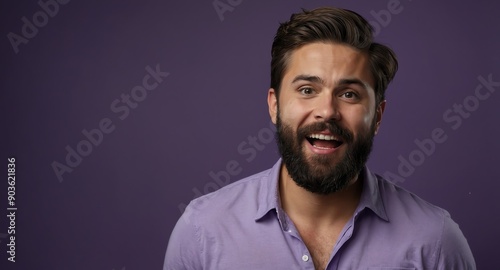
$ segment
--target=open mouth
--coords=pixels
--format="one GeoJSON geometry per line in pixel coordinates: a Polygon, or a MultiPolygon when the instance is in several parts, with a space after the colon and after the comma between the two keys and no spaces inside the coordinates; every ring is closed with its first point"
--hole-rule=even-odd
{"type": "Polygon", "coordinates": [[[334,149],[342,145],[343,143],[342,139],[338,137],[333,135],[317,134],[311,134],[306,136],[307,141],[314,147],[320,149],[334,149]]]}

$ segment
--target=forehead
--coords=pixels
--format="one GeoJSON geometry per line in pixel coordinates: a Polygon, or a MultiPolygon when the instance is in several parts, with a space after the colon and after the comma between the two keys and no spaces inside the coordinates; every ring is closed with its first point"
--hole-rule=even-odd
{"type": "Polygon", "coordinates": [[[358,79],[366,83],[370,88],[374,89],[374,81],[370,70],[369,57],[367,53],[358,50],[350,46],[342,44],[332,43],[315,42],[303,46],[291,52],[288,61],[286,70],[283,79],[283,84],[291,83],[297,75],[303,75],[318,76],[329,86],[333,86],[339,81],[346,78],[353,79],[358,79]]]}

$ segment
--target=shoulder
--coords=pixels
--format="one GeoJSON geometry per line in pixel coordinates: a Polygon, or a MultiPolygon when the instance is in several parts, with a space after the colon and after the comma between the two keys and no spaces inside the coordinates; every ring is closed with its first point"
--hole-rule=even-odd
{"type": "Polygon", "coordinates": [[[266,193],[270,192],[269,189],[273,184],[273,178],[271,175],[271,169],[269,169],[236,181],[221,188],[215,191],[201,196],[193,200],[189,203],[175,227],[184,226],[193,226],[214,227],[223,222],[227,223],[227,218],[245,218],[252,217],[259,207],[259,203],[266,197],[266,193]]]}
{"type": "Polygon", "coordinates": [[[206,239],[216,239],[221,240],[223,235],[231,231],[234,224],[239,224],[233,219],[247,219],[252,218],[257,208],[260,190],[263,189],[262,185],[269,185],[270,176],[270,170],[261,172],[237,181],[209,194],[204,195],[193,200],[189,204],[175,226],[170,237],[167,249],[165,260],[164,269],[201,269],[207,262],[208,258],[203,257],[207,254],[205,251],[210,245],[206,239]]]}
{"type": "Polygon", "coordinates": [[[439,249],[437,253],[438,259],[436,265],[436,269],[476,269],[475,260],[465,237],[457,224],[449,217],[444,220],[444,223],[442,233],[438,245],[439,249]]]}
{"type": "Polygon", "coordinates": [[[376,175],[379,189],[388,218],[390,223],[394,224],[400,230],[406,231],[408,236],[413,239],[412,241],[420,242],[432,251],[432,256],[435,260],[436,269],[475,269],[475,263],[467,241],[457,223],[453,221],[448,211],[432,204],[400,186],[392,183],[386,180],[380,176],[376,175]]]}
{"type": "Polygon", "coordinates": [[[268,191],[267,188],[272,180],[271,173],[271,169],[269,169],[236,181],[208,194],[199,197],[191,201],[189,205],[188,205],[182,218],[188,218],[189,219],[194,216],[201,221],[210,221],[206,219],[216,219],[221,215],[226,215],[229,213],[240,215],[243,207],[247,213],[257,209],[259,200],[263,196],[262,191],[268,191]]]}
{"type": "Polygon", "coordinates": [[[419,223],[423,223],[436,226],[437,228],[441,228],[445,219],[450,217],[448,211],[429,202],[423,199],[417,195],[400,186],[393,183],[375,174],[375,176],[382,201],[385,209],[389,218],[397,219],[401,220],[406,219],[410,219],[414,222],[419,223]]]}

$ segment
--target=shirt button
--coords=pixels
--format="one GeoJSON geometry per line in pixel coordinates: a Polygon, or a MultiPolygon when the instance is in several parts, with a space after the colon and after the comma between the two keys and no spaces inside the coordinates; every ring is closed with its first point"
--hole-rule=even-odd
{"type": "Polygon", "coordinates": [[[309,260],[309,256],[307,255],[303,255],[302,258],[303,261],[306,262],[309,260]]]}

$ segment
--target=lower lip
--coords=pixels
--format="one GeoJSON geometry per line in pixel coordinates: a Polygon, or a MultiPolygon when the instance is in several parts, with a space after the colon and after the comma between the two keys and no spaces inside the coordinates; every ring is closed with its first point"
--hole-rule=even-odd
{"type": "Polygon", "coordinates": [[[324,155],[331,154],[339,150],[340,146],[341,148],[343,144],[335,148],[318,148],[313,146],[309,141],[305,140],[305,142],[310,150],[314,153],[317,154],[324,155]]]}

